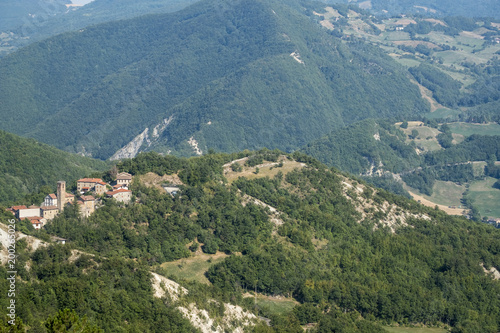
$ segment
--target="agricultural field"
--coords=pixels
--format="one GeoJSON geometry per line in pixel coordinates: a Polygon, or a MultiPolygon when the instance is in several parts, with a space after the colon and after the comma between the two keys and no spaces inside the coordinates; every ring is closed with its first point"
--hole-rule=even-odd
{"type": "Polygon", "coordinates": [[[442,149],[436,138],[437,135],[441,133],[438,129],[433,128],[426,126],[424,126],[422,122],[409,122],[408,129],[402,129],[406,135],[410,136],[415,129],[418,133],[418,137],[411,139],[408,136],[407,143],[414,141],[416,145],[420,149],[424,151],[433,151],[442,149]]]}
{"type": "Polygon", "coordinates": [[[442,210],[452,215],[462,215],[463,211],[467,209],[462,206],[461,200],[466,189],[466,185],[458,185],[452,182],[436,181],[433,187],[433,194],[430,196],[421,193],[417,190],[406,185],[403,187],[412,195],[414,199],[419,201],[424,205],[431,207],[437,206],[442,210]]]}
{"type": "Polygon", "coordinates": [[[497,179],[488,177],[483,180],[472,182],[469,188],[469,192],[468,197],[472,199],[474,205],[480,212],[481,216],[485,216],[491,218],[500,218],[500,190],[492,187],[496,180],[497,179]]]}
{"type": "Polygon", "coordinates": [[[432,112],[426,114],[425,117],[429,119],[444,118],[452,117],[457,115],[461,113],[461,111],[447,108],[442,107],[444,108],[439,108],[432,112]]]}
{"type": "Polygon", "coordinates": [[[500,125],[496,123],[486,124],[459,123],[450,123],[448,125],[453,133],[458,134],[465,136],[469,136],[474,134],[485,135],[500,135],[500,125]]]}

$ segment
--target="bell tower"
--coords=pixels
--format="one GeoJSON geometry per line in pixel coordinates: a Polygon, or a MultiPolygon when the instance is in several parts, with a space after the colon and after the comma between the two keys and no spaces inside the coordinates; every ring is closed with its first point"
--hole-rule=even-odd
{"type": "Polygon", "coordinates": [[[61,212],[63,211],[66,199],[66,185],[65,181],[58,181],[57,184],[57,207],[60,213],[61,212]]]}

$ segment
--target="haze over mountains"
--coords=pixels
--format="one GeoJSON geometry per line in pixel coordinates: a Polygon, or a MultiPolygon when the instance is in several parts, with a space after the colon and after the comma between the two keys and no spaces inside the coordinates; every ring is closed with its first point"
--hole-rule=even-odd
{"type": "MultiPolygon", "coordinates": [[[[363,1],[358,4],[382,15],[378,17],[351,4],[332,5],[304,0],[204,0],[173,14],[163,13],[190,1],[144,0],[96,0],[85,7],[46,19],[25,43],[69,29],[66,33],[32,44],[0,59],[0,262],[0,290],[7,290],[12,284],[8,224],[13,225],[13,214],[1,205],[38,205],[60,180],[67,181],[67,190],[79,197],[75,180],[81,177],[101,178],[112,185],[118,171],[133,179],[126,192],[133,198],[127,204],[88,189],[83,200],[96,198],[95,212],[83,218],[79,204],[70,205],[37,231],[29,220],[16,220],[16,276],[16,330],[22,332],[53,332],[81,330],[88,332],[218,332],[291,333],[354,332],[379,333],[419,326],[418,332],[448,333],[498,333],[500,326],[500,230],[479,221],[500,216],[500,116],[500,22],[488,19],[401,17],[400,11],[451,14],[465,9],[461,0],[454,6],[447,1],[363,1]],[[395,193],[414,191],[445,201],[438,207],[461,206],[456,217],[416,202],[365,183],[366,179],[395,193]],[[72,152],[103,159],[138,156],[111,162],[77,156],[72,152]],[[264,146],[285,150],[249,150],[264,146]],[[158,14],[132,18],[153,11],[158,14]]],[[[0,315],[0,332],[14,329],[0,315]]],[[[6,310],[10,299],[0,296],[0,307],[6,310]]],[[[0,49],[4,43],[12,35],[0,34],[0,49]]],[[[481,10],[486,0],[471,7],[481,10]]]]}
{"type": "Polygon", "coordinates": [[[285,4],[279,1],[241,1],[233,3],[203,1],[177,13],[152,16],[110,23],[55,37],[25,48],[0,61],[0,75],[4,78],[0,90],[0,99],[5,100],[1,107],[2,127],[18,134],[32,137],[66,150],[106,159],[147,129],[140,147],[187,155],[194,153],[188,142],[196,141],[203,152],[208,146],[224,152],[266,146],[288,150],[295,149],[331,130],[356,120],[371,117],[401,117],[425,112],[427,108],[418,91],[398,65],[378,50],[362,43],[342,43],[312,22],[298,3],[285,4]],[[30,118],[29,127],[22,122],[30,118]]]}

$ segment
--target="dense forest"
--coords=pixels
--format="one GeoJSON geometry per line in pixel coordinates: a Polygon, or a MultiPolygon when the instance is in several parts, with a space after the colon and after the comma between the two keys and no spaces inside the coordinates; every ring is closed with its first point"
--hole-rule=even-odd
{"type": "Polygon", "coordinates": [[[66,150],[106,159],[147,129],[147,136],[139,148],[184,155],[194,155],[188,140],[194,138],[203,152],[212,147],[220,152],[269,147],[291,151],[345,124],[369,117],[399,117],[425,113],[428,109],[406,70],[377,48],[360,41],[343,42],[320,28],[298,2],[266,1],[243,1],[222,5],[217,1],[205,0],[176,13],[153,15],[98,25],[54,37],[31,45],[0,59],[0,74],[4,81],[0,88],[2,128],[21,135],[28,136],[66,150]],[[61,127],[65,128],[56,139],[52,131],[61,127]],[[20,125],[29,118],[33,126],[20,125]]]}
{"type": "Polygon", "coordinates": [[[65,32],[74,31],[93,25],[122,19],[126,19],[154,13],[167,13],[179,10],[197,1],[195,0],[172,0],[168,1],[158,0],[148,0],[139,2],[130,0],[94,0],[82,7],[66,7],[64,2],[45,3],[37,1],[24,1],[21,6],[20,2],[8,0],[0,3],[0,31],[9,34],[2,46],[9,46],[8,50],[0,50],[1,57],[31,43],[65,32]]]}
{"type": "Polygon", "coordinates": [[[29,195],[41,192],[45,195],[54,192],[57,181],[64,180],[69,183],[89,174],[109,168],[108,164],[102,161],[95,160],[61,151],[55,148],[31,139],[22,138],[0,130],[0,204],[8,205],[19,201],[28,196],[29,204],[39,204],[43,200],[43,196],[36,201],[29,195]]]}
{"type": "Polygon", "coordinates": [[[490,226],[447,215],[437,210],[427,208],[407,199],[353,180],[301,153],[285,156],[277,150],[229,154],[211,153],[201,157],[187,159],[148,153],[118,164],[119,169],[138,175],[154,172],[160,174],[177,174],[184,184],[179,193],[173,197],[158,189],[134,181],[132,189],[135,200],[128,206],[104,199],[101,207],[90,218],[82,219],[75,208],[68,208],[41,231],[27,231],[44,239],[55,234],[68,240],[68,245],[43,248],[31,253],[19,241],[19,295],[30,310],[19,311],[19,318],[34,331],[44,332],[56,316],[64,316],[64,309],[75,310],[76,322],[85,318],[86,325],[109,332],[128,331],[153,331],[167,327],[174,332],[191,332],[190,324],[178,313],[173,302],[153,299],[148,274],[150,269],[160,271],[159,264],[192,255],[197,247],[189,245],[198,241],[204,253],[224,252],[229,255],[225,260],[211,266],[207,274],[212,287],[179,281],[190,290],[190,297],[201,300],[211,298],[240,305],[270,318],[271,326],[257,325],[254,332],[302,332],[301,324],[316,322],[315,332],[383,332],[381,324],[403,324],[450,325],[454,332],[498,332],[500,304],[498,299],[490,296],[500,292],[499,284],[483,272],[483,268],[500,267],[498,230],[490,226]],[[278,173],[275,177],[239,178],[231,184],[226,181],[223,165],[241,158],[248,160],[244,167],[257,168],[265,163],[274,163],[280,168],[279,160],[305,163],[300,169],[278,173]],[[271,295],[293,296],[300,303],[289,314],[273,315],[254,307],[253,300],[240,297],[248,289],[271,295]],[[276,224],[270,218],[269,209],[244,200],[244,196],[258,199],[278,209],[283,224],[276,224]],[[71,263],[71,248],[88,253],[71,263]],[[399,216],[397,224],[387,224],[391,216],[399,216]],[[345,182],[353,184],[356,190],[349,189],[345,182]]]}

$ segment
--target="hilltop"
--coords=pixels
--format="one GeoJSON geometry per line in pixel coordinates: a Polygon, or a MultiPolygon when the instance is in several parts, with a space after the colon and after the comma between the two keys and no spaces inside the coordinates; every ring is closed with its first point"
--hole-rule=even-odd
{"type": "Polygon", "coordinates": [[[383,332],[381,324],[414,324],[446,327],[465,332],[474,331],[497,332],[499,301],[489,296],[500,291],[494,274],[500,265],[496,251],[499,231],[490,226],[447,215],[355,180],[305,155],[262,150],[230,154],[214,154],[188,159],[149,153],[118,163],[119,170],[134,174],[131,189],[136,200],[126,204],[103,198],[102,206],[88,217],[82,218],[75,209],[67,208],[41,231],[31,231],[33,235],[47,239],[50,234],[67,239],[66,245],[46,245],[33,253],[19,242],[19,268],[18,288],[21,304],[29,304],[30,313],[19,312],[24,323],[33,329],[64,308],[76,310],[76,316],[87,315],[88,323],[108,331],[132,327],[138,330],[192,332],[192,326],[237,329],[273,332],[303,332],[301,325],[307,325],[314,332],[331,331],[340,325],[354,332],[383,332]],[[166,175],[182,182],[179,193],[171,195],[157,188],[154,182],[145,185],[139,179],[154,179],[150,173],[156,173],[159,181],[166,175]],[[241,173],[242,177],[234,179],[232,173],[241,173]]]}

